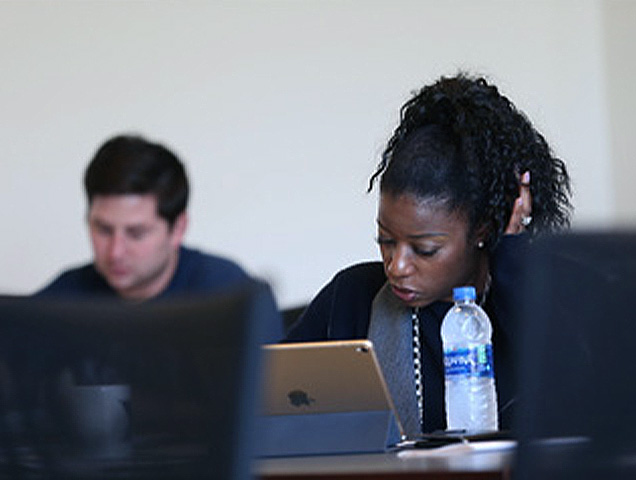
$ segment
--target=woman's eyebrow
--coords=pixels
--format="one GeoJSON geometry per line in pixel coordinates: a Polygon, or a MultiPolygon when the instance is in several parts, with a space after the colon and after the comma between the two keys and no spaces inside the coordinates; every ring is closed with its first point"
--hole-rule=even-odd
{"type": "MultiPolygon", "coordinates": [[[[416,240],[416,239],[420,239],[434,237],[447,237],[448,235],[447,233],[441,232],[425,232],[427,233],[415,234],[407,235],[408,238],[416,240]]],[[[378,218],[377,223],[379,227],[390,232],[390,229],[386,228],[381,222],[378,218]]]]}

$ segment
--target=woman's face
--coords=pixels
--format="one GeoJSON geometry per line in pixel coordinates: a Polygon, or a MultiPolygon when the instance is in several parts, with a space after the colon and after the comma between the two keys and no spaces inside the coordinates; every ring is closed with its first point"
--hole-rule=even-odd
{"type": "Polygon", "coordinates": [[[452,301],[452,289],[459,286],[470,285],[482,287],[487,275],[487,254],[477,247],[478,238],[468,239],[468,222],[464,215],[456,212],[452,213],[438,202],[420,199],[412,194],[393,195],[381,193],[377,220],[378,226],[378,240],[386,274],[394,294],[407,305],[413,307],[422,307],[439,300],[452,301]]]}

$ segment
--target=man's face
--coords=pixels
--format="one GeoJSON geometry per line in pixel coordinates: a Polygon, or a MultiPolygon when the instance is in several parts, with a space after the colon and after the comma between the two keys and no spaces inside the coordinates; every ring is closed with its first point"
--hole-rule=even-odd
{"type": "Polygon", "coordinates": [[[88,214],[88,221],[96,268],[109,284],[121,297],[140,300],[151,298],[162,292],[168,285],[176,268],[178,257],[178,250],[184,235],[187,221],[185,213],[181,214],[170,229],[168,222],[157,215],[157,202],[154,195],[123,194],[125,195],[98,195],[93,198],[88,214]]]}

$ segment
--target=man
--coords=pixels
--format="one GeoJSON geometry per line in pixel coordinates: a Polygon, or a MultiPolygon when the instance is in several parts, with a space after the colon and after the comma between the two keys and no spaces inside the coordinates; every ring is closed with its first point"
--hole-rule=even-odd
{"type": "Polygon", "coordinates": [[[86,170],[84,184],[88,202],[87,218],[94,258],[92,263],[64,272],[36,295],[66,297],[108,296],[137,301],[195,293],[214,292],[247,280],[248,276],[238,265],[226,259],[181,246],[188,222],[186,211],[189,189],[184,167],[175,155],[163,146],[137,136],[116,136],[101,146],[86,170]]]}

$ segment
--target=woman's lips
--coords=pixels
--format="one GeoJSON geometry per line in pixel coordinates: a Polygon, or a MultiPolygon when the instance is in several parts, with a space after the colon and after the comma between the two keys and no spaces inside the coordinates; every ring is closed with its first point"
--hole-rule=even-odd
{"type": "Polygon", "coordinates": [[[395,295],[401,300],[406,303],[410,303],[414,301],[417,297],[417,292],[409,289],[405,288],[398,287],[394,285],[391,285],[392,290],[395,295]]]}

